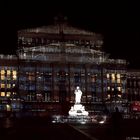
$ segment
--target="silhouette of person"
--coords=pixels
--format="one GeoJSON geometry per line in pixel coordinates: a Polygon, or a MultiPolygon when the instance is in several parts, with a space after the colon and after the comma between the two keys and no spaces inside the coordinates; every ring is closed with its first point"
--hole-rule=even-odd
{"type": "Polygon", "coordinates": [[[82,91],[81,91],[79,86],[77,86],[74,93],[75,95],[75,103],[80,104],[81,101],[82,91]]]}
{"type": "Polygon", "coordinates": [[[119,139],[121,135],[121,126],[120,128],[122,120],[122,116],[121,111],[120,113],[118,107],[115,107],[115,112],[113,112],[112,117],[112,124],[113,130],[113,134],[115,138],[115,139],[119,139]]]}

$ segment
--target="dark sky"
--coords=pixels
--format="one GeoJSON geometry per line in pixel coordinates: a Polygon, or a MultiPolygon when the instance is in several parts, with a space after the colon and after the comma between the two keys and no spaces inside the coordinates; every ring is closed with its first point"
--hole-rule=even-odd
{"type": "Polygon", "coordinates": [[[68,22],[73,25],[81,28],[88,29],[95,32],[98,32],[104,35],[104,46],[103,48],[105,52],[110,53],[110,57],[115,58],[121,58],[125,59],[130,62],[129,68],[140,68],[140,50],[139,52],[140,44],[140,9],[138,4],[134,3],[104,3],[100,2],[86,3],[75,3],[73,2],[69,3],[68,1],[64,3],[62,2],[58,3],[54,2],[50,3],[43,3],[42,1],[34,2],[29,4],[28,1],[21,1],[15,5],[11,3],[5,4],[2,7],[0,14],[1,35],[0,40],[1,44],[0,49],[0,53],[9,54],[14,54],[16,51],[16,34],[17,30],[24,28],[35,27],[39,26],[46,25],[53,23],[53,17],[58,15],[60,13],[68,17],[68,22]]]}

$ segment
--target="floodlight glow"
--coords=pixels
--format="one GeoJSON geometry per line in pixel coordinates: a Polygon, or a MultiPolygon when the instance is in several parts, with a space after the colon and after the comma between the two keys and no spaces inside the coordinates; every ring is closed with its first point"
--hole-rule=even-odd
{"type": "Polygon", "coordinates": [[[85,123],[87,122],[84,121],[80,122],[80,124],[87,124],[85,123]]]}
{"type": "Polygon", "coordinates": [[[102,124],[105,122],[103,121],[101,121],[98,123],[102,124]]]}
{"type": "Polygon", "coordinates": [[[52,123],[56,123],[55,119],[54,121],[53,119],[52,123]]]}

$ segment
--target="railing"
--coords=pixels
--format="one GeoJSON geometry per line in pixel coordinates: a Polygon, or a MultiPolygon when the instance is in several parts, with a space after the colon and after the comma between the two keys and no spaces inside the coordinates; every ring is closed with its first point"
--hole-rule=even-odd
{"type": "Polygon", "coordinates": [[[108,63],[121,64],[127,64],[127,61],[122,59],[106,59],[107,64],[108,63]]]}
{"type": "Polygon", "coordinates": [[[0,59],[17,59],[17,56],[15,55],[8,55],[0,54],[0,59]]]}

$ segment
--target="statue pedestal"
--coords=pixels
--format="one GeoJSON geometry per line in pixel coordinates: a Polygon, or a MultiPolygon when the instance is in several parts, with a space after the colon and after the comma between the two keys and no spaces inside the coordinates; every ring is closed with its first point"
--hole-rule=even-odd
{"type": "Polygon", "coordinates": [[[81,104],[74,104],[74,106],[72,106],[69,112],[69,115],[72,116],[88,116],[89,113],[86,111],[85,112],[85,107],[81,104]]]}

